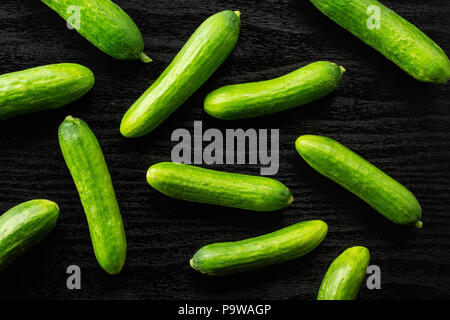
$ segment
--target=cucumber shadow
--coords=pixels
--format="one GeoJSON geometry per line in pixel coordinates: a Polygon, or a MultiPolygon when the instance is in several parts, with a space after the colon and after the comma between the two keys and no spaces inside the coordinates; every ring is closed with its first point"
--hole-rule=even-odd
{"type": "MultiPolygon", "coordinates": [[[[4,287],[9,288],[7,292],[1,290],[0,299],[22,299],[33,295],[33,291],[37,288],[43,288],[47,287],[46,283],[54,283],[55,276],[52,272],[51,263],[55,258],[54,244],[57,238],[54,230],[44,239],[40,243],[26,251],[23,255],[14,260],[0,275],[0,287],[4,287]]],[[[48,288],[47,294],[51,294],[52,288],[48,288]]],[[[65,274],[63,270],[61,273],[64,278],[65,274]]]]}
{"type": "Polygon", "coordinates": [[[310,103],[287,110],[271,114],[253,118],[237,120],[223,120],[217,119],[205,114],[206,118],[204,122],[205,126],[216,128],[223,130],[230,128],[253,128],[257,129],[276,128],[280,129],[302,127],[302,124],[312,119],[319,119],[325,116],[326,118],[326,113],[332,108],[336,98],[335,94],[332,93],[310,103]]]}
{"type": "Polygon", "coordinates": [[[155,211],[164,213],[172,218],[187,221],[200,221],[217,225],[220,230],[220,226],[239,226],[239,228],[257,228],[268,229],[272,228],[274,232],[278,226],[282,228],[284,219],[283,213],[288,209],[286,208],[271,212],[258,212],[228,207],[191,202],[168,197],[153,189],[150,206],[158,205],[155,211]]]}
{"type": "Polygon", "coordinates": [[[60,124],[65,118],[68,115],[72,113],[76,114],[78,112],[84,110],[87,106],[83,107],[81,106],[89,104],[92,95],[88,93],[79,100],[57,109],[21,115],[13,118],[2,120],[2,124],[0,127],[0,134],[3,139],[20,139],[20,141],[24,141],[30,138],[35,138],[37,134],[43,134],[47,136],[53,133],[57,140],[57,130],[60,124]]]}

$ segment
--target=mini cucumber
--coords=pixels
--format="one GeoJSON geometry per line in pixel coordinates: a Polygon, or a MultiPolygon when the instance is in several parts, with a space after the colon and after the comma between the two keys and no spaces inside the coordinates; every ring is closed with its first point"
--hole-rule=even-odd
{"type": "Polygon", "coordinates": [[[317,171],[340,185],[351,192],[355,194],[388,219],[397,224],[404,225],[415,225],[419,228],[423,228],[420,220],[422,216],[422,210],[420,205],[415,196],[402,185],[392,178],[344,146],[329,138],[311,135],[306,135],[298,138],[296,142],[296,148],[298,152],[309,165],[317,171]]]}
{"type": "Polygon", "coordinates": [[[74,28],[86,39],[103,52],[119,60],[134,60],[138,59],[146,63],[153,61],[143,53],[144,48],[144,44],[142,36],[138,28],[131,18],[118,6],[110,0],[40,0],[50,8],[56,12],[74,28]]]}
{"type": "Polygon", "coordinates": [[[15,260],[34,246],[47,236],[51,232],[55,226],[59,216],[59,209],[56,203],[46,200],[31,200],[18,205],[12,208],[0,216],[0,272],[2,271],[15,260]]]}
{"type": "Polygon", "coordinates": [[[188,201],[204,203],[256,211],[274,211],[283,208],[292,203],[293,198],[288,188],[277,180],[264,177],[254,176],[216,171],[178,163],[163,162],[154,165],[149,168],[147,174],[147,181],[153,188],[170,197],[188,201]]]}
{"type": "Polygon", "coordinates": [[[168,67],[143,95],[135,102],[125,114],[121,123],[120,130],[122,135],[129,138],[139,137],[149,133],[157,127],[172,113],[190,97],[214,72],[225,60],[233,50],[237,42],[241,24],[239,17],[240,13],[227,10],[216,14],[208,18],[195,32],[190,38],[168,67]]]}
{"type": "Polygon", "coordinates": [[[0,120],[11,118],[24,114],[59,108],[72,102],[78,99],[90,90],[93,86],[95,81],[93,73],[87,68],[78,64],[68,63],[62,63],[38,67],[6,74],[0,75],[0,120]]]}
{"type": "Polygon", "coordinates": [[[306,104],[322,97],[332,92],[338,87],[345,69],[333,63],[325,61],[319,61],[308,65],[284,76],[274,79],[265,81],[233,85],[225,86],[214,91],[207,96],[204,103],[204,109],[210,115],[216,118],[225,120],[242,119],[256,117],[274,113],[282,111],[306,104]]]}
{"type": "Polygon", "coordinates": [[[410,75],[419,81],[435,83],[446,83],[450,77],[450,61],[442,49],[432,40],[416,27],[376,0],[310,0],[318,9],[332,20],[378,51],[410,75]]]}
{"type": "Polygon", "coordinates": [[[345,250],[341,255],[336,258],[330,266],[324,277],[319,290],[317,300],[355,300],[359,292],[362,283],[364,279],[370,258],[368,248],[357,246],[345,250]]]}
{"type": "Polygon", "coordinates": [[[318,220],[313,220],[299,223],[292,225],[278,231],[250,239],[234,242],[217,243],[205,246],[196,252],[190,262],[192,268],[204,274],[213,275],[218,276],[247,271],[289,261],[305,255],[317,247],[324,239],[329,228],[325,222],[318,220]]]}
{"type": "Polygon", "coordinates": [[[87,218],[92,242],[96,258],[103,269],[110,274],[118,274],[123,267],[126,256],[126,239],[122,220],[109,172],[100,146],[94,134],[83,120],[68,116],[60,125],[58,134],[60,146],[65,160],[76,186],[87,218]]]}

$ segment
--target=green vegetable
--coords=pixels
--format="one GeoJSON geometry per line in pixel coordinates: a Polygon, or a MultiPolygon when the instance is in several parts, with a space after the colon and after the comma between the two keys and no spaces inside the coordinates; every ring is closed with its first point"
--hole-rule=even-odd
{"type": "Polygon", "coordinates": [[[369,251],[364,247],[352,247],[343,252],[340,256],[336,258],[330,266],[323,280],[319,290],[317,300],[354,300],[357,296],[366,273],[370,257],[369,251]]]}
{"type": "Polygon", "coordinates": [[[94,84],[94,76],[88,68],[77,64],[67,63],[43,66],[16,72],[0,75],[0,120],[11,118],[24,114],[59,108],[72,102],[78,99],[90,90],[94,84]]]}
{"type": "Polygon", "coordinates": [[[0,216],[0,272],[2,271],[15,260],[31,248],[37,244],[51,232],[55,226],[59,215],[59,209],[56,203],[46,200],[32,200],[18,205],[12,208],[0,216]]]}
{"type": "Polygon", "coordinates": [[[450,62],[447,56],[439,46],[416,27],[376,0],[310,0],[321,12],[370,46],[377,50],[417,80],[426,82],[439,83],[445,83],[450,77],[450,62]]]}
{"type": "Polygon", "coordinates": [[[134,60],[139,59],[145,63],[153,61],[143,53],[144,48],[144,44],[142,36],[138,28],[130,17],[118,6],[110,0],[40,0],[55,11],[84,37],[103,52],[119,60],[134,60]]]}
{"type": "Polygon", "coordinates": [[[255,211],[272,211],[281,209],[293,202],[293,198],[288,188],[281,183],[273,179],[263,177],[221,172],[178,163],[161,162],[150,167],[147,173],[147,180],[150,185],[157,190],[170,197],[190,201],[231,207],[255,211]]]}
{"type": "Polygon", "coordinates": [[[208,245],[198,250],[190,261],[191,267],[199,272],[210,275],[223,275],[247,271],[275,264],[279,264],[305,255],[317,247],[324,239],[328,231],[328,227],[326,223],[319,220],[298,223],[272,233],[249,239],[243,241],[219,243],[208,245]]]}
{"type": "Polygon", "coordinates": [[[207,113],[216,118],[227,120],[248,118],[261,116],[293,108],[316,100],[330,93],[338,87],[345,69],[333,63],[324,61],[320,61],[308,65],[284,76],[274,79],[266,81],[241,84],[226,86],[218,89],[209,94],[205,99],[204,108],[207,113]]]}
{"type": "Polygon", "coordinates": [[[228,11],[223,11],[210,17],[196,30],[169,66],[144,94],[133,104],[123,117],[120,129],[123,136],[130,138],[142,136],[149,133],[157,127],[173,112],[181,105],[210,77],[229,55],[235,46],[238,39],[241,24],[238,12],[228,11]]]}
{"type": "Polygon", "coordinates": [[[419,203],[412,193],[399,183],[371,164],[344,146],[333,140],[325,137],[310,135],[306,135],[298,138],[296,142],[296,148],[299,153],[308,164],[320,173],[342,186],[346,189],[355,194],[388,219],[397,224],[405,225],[414,224],[419,228],[423,227],[420,220],[422,216],[422,210],[419,203]]]}
{"type": "Polygon", "coordinates": [[[101,267],[110,274],[116,274],[120,272],[124,264],[126,256],[126,239],[122,220],[109,172],[101,149],[96,137],[84,121],[68,116],[61,124],[59,130],[59,143],[65,160],[74,181],[84,208],[89,226],[92,243],[96,257],[101,267]]]}

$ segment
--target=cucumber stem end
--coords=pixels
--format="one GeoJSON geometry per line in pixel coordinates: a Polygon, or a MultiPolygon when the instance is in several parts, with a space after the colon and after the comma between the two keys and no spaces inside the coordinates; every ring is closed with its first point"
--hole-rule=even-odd
{"type": "Polygon", "coordinates": [[[340,66],[341,71],[342,73],[346,72],[346,69],[342,66],[340,66]]]}
{"type": "Polygon", "coordinates": [[[288,205],[291,205],[289,204],[293,203],[294,199],[292,195],[291,196],[288,201],[288,205]]]}
{"type": "Polygon", "coordinates": [[[194,263],[193,259],[189,259],[191,260],[189,262],[191,267],[194,268],[194,263]]]}
{"type": "Polygon", "coordinates": [[[418,229],[422,229],[423,228],[423,224],[422,221],[418,221],[415,225],[418,229]]]}
{"type": "Polygon", "coordinates": [[[148,57],[143,51],[140,55],[139,59],[143,62],[146,63],[152,62],[153,60],[149,57],[148,57]]]}
{"type": "Polygon", "coordinates": [[[239,11],[234,11],[235,13],[238,17],[239,19],[241,15],[241,12],[239,11]]]}

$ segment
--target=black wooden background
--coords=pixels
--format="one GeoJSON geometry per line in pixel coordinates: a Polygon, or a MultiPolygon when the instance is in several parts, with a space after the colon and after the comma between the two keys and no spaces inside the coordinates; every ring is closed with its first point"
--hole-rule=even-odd
{"type": "MultiPolygon", "coordinates": [[[[306,0],[225,1],[153,0],[115,1],[132,17],[143,33],[147,54],[155,60],[152,64],[116,61],[99,51],[74,31],[67,29],[64,21],[39,1],[2,0],[0,6],[0,74],[52,63],[75,62],[91,68],[96,76],[96,84],[92,91],[77,102],[55,111],[25,116],[0,122],[0,213],[24,201],[37,198],[46,198],[57,202],[61,209],[60,220],[54,232],[36,248],[20,259],[0,276],[0,298],[55,299],[314,299],[322,278],[330,262],[346,248],[356,245],[366,245],[371,253],[371,263],[380,266],[382,274],[382,290],[361,289],[359,299],[450,299],[450,218],[450,137],[450,85],[430,85],[415,81],[375,51],[326,18],[306,0]],[[253,213],[172,200],[152,189],[145,181],[146,170],[151,164],[169,160],[172,147],[171,134],[177,127],[192,130],[194,120],[202,120],[204,128],[280,128],[280,169],[276,177],[292,190],[296,202],[278,213],[253,213]],[[124,112],[161,73],[199,24],[209,16],[224,9],[240,10],[242,14],[242,30],[237,47],[227,61],[198,92],[153,133],[136,140],[124,139],[119,132],[119,125],[124,112]],[[56,129],[67,114],[84,119],[96,134],[103,148],[116,190],[127,233],[128,253],[126,266],[120,275],[111,277],[99,267],[93,253],[85,216],[72,180],[59,149],[56,129]],[[313,171],[295,152],[294,141],[302,134],[325,135],[336,139],[354,150],[408,187],[418,198],[423,208],[424,229],[397,227],[376,213],[360,200],[313,171]],[[221,85],[274,78],[317,60],[331,60],[347,68],[342,84],[336,92],[317,102],[287,112],[252,120],[229,122],[215,120],[203,112],[202,103],[206,94],[221,85]],[[309,219],[323,219],[329,224],[329,233],[323,244],[311,254],[291,262],[249,273],[210,279],[191,270],[188,261],[199,247],[213,242],[238,240],[272,231],[287,225],[309,219]],[[82,269],[82,290],[66,289],[66,268],[74,263],[82,269]]],[[[449,0],[383,0],[386,4],[419,27],[450,54],[449,0]]],[[[233,172],[259,174],[259,166],[243,165],[214,167],[233,172]]]]}

